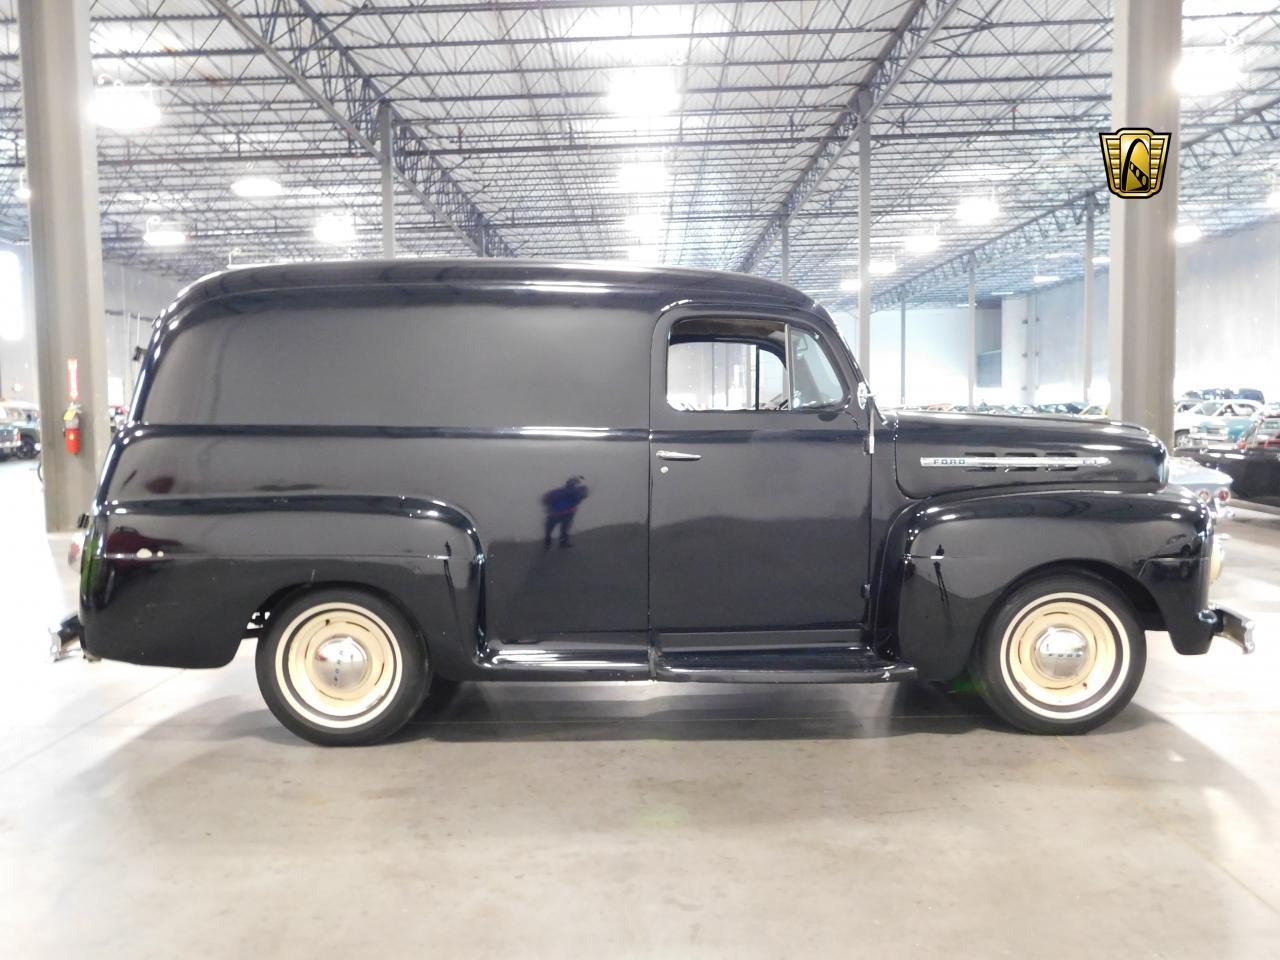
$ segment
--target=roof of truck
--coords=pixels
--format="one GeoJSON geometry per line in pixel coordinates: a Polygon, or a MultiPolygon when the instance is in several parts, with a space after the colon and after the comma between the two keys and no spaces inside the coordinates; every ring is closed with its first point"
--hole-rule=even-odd
{"type": "Polygon", "coordinates": [[[517,259],[468,258],[420,258],[408,259],[288,263],[239,267],[207,276],[187,287],[178,298],[181,303],[265,290],[389,284],[512,285],[549,285],[569,294],[575,286],[649,291],[668,302],[710,295],[756,298],[807,308],[816,304],[809,296],[783,283],[751,275],[710,270],[600,262],[559,262],[517,259]]]}

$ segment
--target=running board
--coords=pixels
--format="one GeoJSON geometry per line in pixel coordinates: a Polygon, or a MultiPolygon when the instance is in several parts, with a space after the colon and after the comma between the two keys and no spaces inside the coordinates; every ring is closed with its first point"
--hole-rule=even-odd
{"type": "Polygon", "coordinates": [[[745,683],[871,683],[914,679],[917,673],[913,665],[885,660],[868,648],[860,646],[838,648],[825,647],[749,651],[699,652],[659,652],[654,661],[654,679],[667,681],[745,683]]]}

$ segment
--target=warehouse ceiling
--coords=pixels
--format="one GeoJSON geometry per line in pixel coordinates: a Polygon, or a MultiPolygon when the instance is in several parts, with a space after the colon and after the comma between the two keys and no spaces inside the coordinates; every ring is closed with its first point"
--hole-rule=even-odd
{"type": "MultiPolygon", "coordinates": [[[[780,275],[781,224],[787,221],[792,282],[824,301],[847,305],[857,288],[857,112],[870,103],[874,294],[878,303],[963,300],[972,254],[981,297],[1030,289],[1035,278],[1080,276],[1087,206],[1096,205],[1100,255],[1105,255],[1107,202],[1096,134],[1110,128],[1111,4],[1102,0],[745,0],[731,3],[591,3],[568,0],[397,3],[385,0],[96,0],[91,43],[101,102],[140,129],[98,127],[104,256],[186,278],[246,262],[380,255],[381,247],[380,119],[395,149],[397,246],[403,255],[495,254],[547,258],[631,259],[780,275]],[[280,186],[275,196],[241,196],[248,177],[280,186]]],[[[1263,0],[1184,0],[1184,48],[1193,69],[1182,109],[1181,222],[1207,236],[1272,216],[1280,163],[1280,10],[1263,0]]],[[[0,203],[0,227],[20,237],[27,222],[15,0],[0,0],[0,203]]]]}

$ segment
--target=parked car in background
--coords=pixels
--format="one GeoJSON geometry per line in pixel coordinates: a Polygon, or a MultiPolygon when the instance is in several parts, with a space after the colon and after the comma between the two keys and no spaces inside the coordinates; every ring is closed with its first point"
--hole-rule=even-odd
{"type": "Polygon", "coordinates": [[[1169,484],[1186,488],[1202,502],[1209,506],[1215,514],[1223,514],[1230,499],[1232,480],[1230,475],[1220,470],[1207,466],[1187,457],[1176,456],[1169,459],[1169,484]]]}
{"type": "Polygon", "coordinates": [[[1265,395],[1261,390],[1253,388],[1206,388],[1208,389],[1186,391],[1183,395],[1183,399],[1206,400],[1218,400],[1241,399],[1251,400],[1260,404],[1265,403],[1265,395]]]}
{"type": "Polygon", "coordinates": [[[1057,414],[1078,415],[1084,410],[1084,404],[1069,402],[1062,403],[1051,403],[1039,404],[1034,407],[1036,412],[1044,414],[1057,414]]]}
{"type": "Polygon", "coordinates": [[[7,423],[17,430],[20,440],[19,447],[15,455],[23,459],[31,459],[37,456],[41,448],[41,436],[37,404],[20,401],[0,401],[0,423],[7,423]]]}
{"type": "Polygon", "coordinates": [[[1099,404],[1091,404],[1083,408],[1079,415],[1084,417],[1105,418],[1109,417],[1109,405],[1099,404]]]}
{"type": "Polygon", "coordinates": [[[1247,400],[1231,400],[1223,402],[1213,415],[1202,419],[1190,429],[1183,445],[1197,447],[1219,447],[1232,446],[1242,439],[1255,424],[1262,411],[1261,404],[1247,400]]]}
{"type": "Polygon", "coordinates": [[[21,447],[21,436],[16,426],[5,422],[0,422],[0,462],[17,456],[21,447]]]}

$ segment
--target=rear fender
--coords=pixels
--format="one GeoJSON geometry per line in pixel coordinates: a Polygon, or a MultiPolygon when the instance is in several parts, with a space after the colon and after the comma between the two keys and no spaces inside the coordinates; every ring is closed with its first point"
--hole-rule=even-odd
{"type": "Polygon", "coordinates": [[[462,510],[440,501],[392,496],[287,495],[264,497],[171,498],[103,504],[96,513],[82,563],[80,599],[86,650],[97,656],[140,663],[187,667],[219,666],[233,659],[251,616],[270,599],[313,585],[344,583],[365,585],[388,596],[401,607],[427,638],[436,667],[447,676],[462,672],[476,659],[483,628],[481,602],[485,555],[474,523],[462,510]]]}

